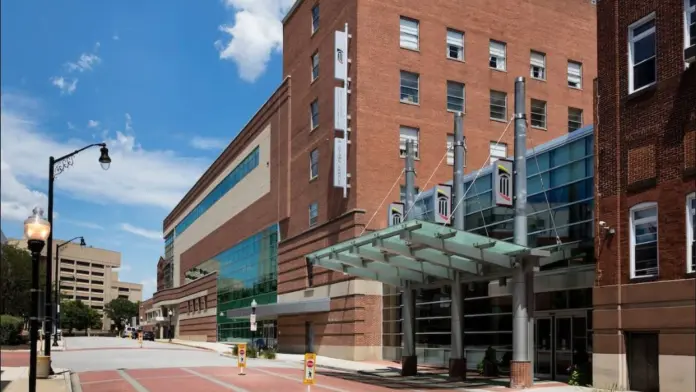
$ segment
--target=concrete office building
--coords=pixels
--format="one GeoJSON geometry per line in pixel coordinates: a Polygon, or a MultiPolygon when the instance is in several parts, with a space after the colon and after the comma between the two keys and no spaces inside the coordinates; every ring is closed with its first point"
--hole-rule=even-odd
{"type": "MultiPolygon", "coordinates": [[[[117,269],[122,265],[120,252],[92,247],[82,247],[78,244],[70,243],[61,248],[58,256],[60,259],[57,267],[54,259],[53,270],[59,269],[59,285],[61,293],[69,299],[82,301],[102,314],[105,305],[115,298],[126,298],[133,302],[142,301],[142,284],[119,281],[117,269]]],[[[26,250],[26,240],[11,240],[8,242],[26,250]]],[[[102,329],[106,331],[111,329],[112,322],[104,315],[102,329]]],[[[54,250],[52,254],[56,255],[56,247],[63,244],[64,240],[54,239],[54,250]]],[[[44,248],[41,255],[45,257],[46,249],[44,248]]]]}
{"type": "Polygon", "coordinates": [[[694,376],[696,348],[696,283],[694,279],[696,260],[695,238],[696,194],[696,0],[650,0],[646,1],[598,2],[599,73],[597,92],[597,136],[596,219],[605,223],[597,228],[597,273],[594,291],[594,380],[597,385],[618,385],[632,390],[651,391],[693,391],[696,387],[694,376]]]}

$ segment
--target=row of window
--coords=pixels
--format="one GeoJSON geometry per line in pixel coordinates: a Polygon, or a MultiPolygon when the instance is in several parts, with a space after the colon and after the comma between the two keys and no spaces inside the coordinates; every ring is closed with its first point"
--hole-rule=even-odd
{"type": "Polygon", "coordinates": [[[187,301],[187,314],[191,314],[193,312],[204,311],[208,309],[207,298],[207,296],[203,296],[190,300],[187,301]]]}
{"type": "MultiPolygon", "coordinates": [[[[408,17],[400,17],[400,48],[419,51],[419,21],[408,17]]],[[[465,58],[465,33],[456,29],[446,28],[446,58],[463,62],[465,58]]],[[[507,71],[507,43],[491,39],[489,42],[489,67],[494,70],[503,71],[507,71]]],[[[534,79],[545,81],[547,76],[546,54],[539,51],[532,50],[530,53],[530,76],[534,79]]],[[[578,89],[582,88],[582,63],[568,59],[567,82],[569,87],[578,89]]]]}
{"type": "MultiPolygon", "coordinates": [[[[657,277],[659,273],[659,251],[658,242],[659,238],[658,227],[658,204],[654,202],[647,202],[632,207],[630,211],[630,265],[631,278],[638,278],[657,277]]],[[[686,248],[687,272],[696,272],[696,192],[686,196],[686,248]]]]}
{"type": "MultiPolygon", "coordinates": [[[[629,25],[628,30],[629,51],[628,55],[629,69],[629,93],[633,93],[649,87],[653,85],[657,82],[657,50],[656,27],[656,13],[654,12],[649,15],[629,25]]],[[[684,0],[684,47],[687,48],[696,44],[696,0],[684,0]]]]}

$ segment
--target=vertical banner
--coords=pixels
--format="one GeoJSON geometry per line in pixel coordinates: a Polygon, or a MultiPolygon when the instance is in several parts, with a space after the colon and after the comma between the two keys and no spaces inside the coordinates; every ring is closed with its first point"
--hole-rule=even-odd
{"type": "Polygon", "coordinates": [[[334,187],[347,189],[347,145],[346,140],[342,138],[336,137],[334,140],[334,187]]]}
{"type": "Polygon", "coordinates": [[[334,102],[334,126],[335,130],[346,131],[347,129],[347,108],[346,97],[347,95],[344,87],[335,87],[334,102]]]}
{"type": "Polygon", "coordinates": [[[306,353],[304,360],[304,371],[303,384],[308,385],[315,385],[316,365],[316,354],[312,353],[306,353]]]}
{"type": "Polygon", "coordinates": [[[335,79],[346,82],[347,68],[348,59],[347,56],[347,33],[343,31],[335,31],[335,48],[334,59],[335,79]]]}
{"type": "Polygon", "coordinates": [[[494,197],[495,204],[498,206],[507,207],[513,207],[513,162],[510,160],[504,159],[500,159],[494,163],[493,175],[494,197]]]}

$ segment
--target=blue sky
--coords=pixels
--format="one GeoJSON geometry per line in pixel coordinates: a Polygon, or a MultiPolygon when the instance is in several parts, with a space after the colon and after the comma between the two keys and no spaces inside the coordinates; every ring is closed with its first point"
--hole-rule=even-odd
{"type": "Polygon", "coordinates": [[[103,172],[98,163],[99,149],[83,151],[72,166],[56,180],[54,238],[65,239],[83,235],[89,245],[122,252],[121,280],[144,283],[146,299],[154,290],[156,262],[163,251],[162,220],[269,96],[281,80],[282,18],[293,0],[250,0],[172,1],[10,0],[1,2],[2,120],[1,225],[7,237],[21,237],[23,221],[35,205],[46,207],[47,165],[49,155],[61,156],[86,144],[107,141],[113,161],[110,169],[103,172]]]}

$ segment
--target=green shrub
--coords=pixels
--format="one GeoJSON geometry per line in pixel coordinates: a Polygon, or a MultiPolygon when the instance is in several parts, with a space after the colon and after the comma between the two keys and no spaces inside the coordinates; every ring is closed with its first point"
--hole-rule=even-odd
{"type": "Polygon", "coordinates": [[[21,335],[23,324],[23,320],[17,317],[6,315],[0,315],[0,344],[5,345],[16,345],[21,343],[21,335]]]}
{"type": "Polygon", "coordinates": [[[262,352],[262,356],[267,359],[276,359],[276,351],[273,349],[268,349],[262,352]]]}
{"type": "Polygon", "coordinates": [[[247,357],[250,358],[258,358],[258,352],[256,348],[252,346],[248,346],[247,349],[247,357]]]}
{"type": "Polygon", "coordinates": [[[238,356],[238,345],[234,345],[232,349],[232,355],[234,356],[238,356]]]}

